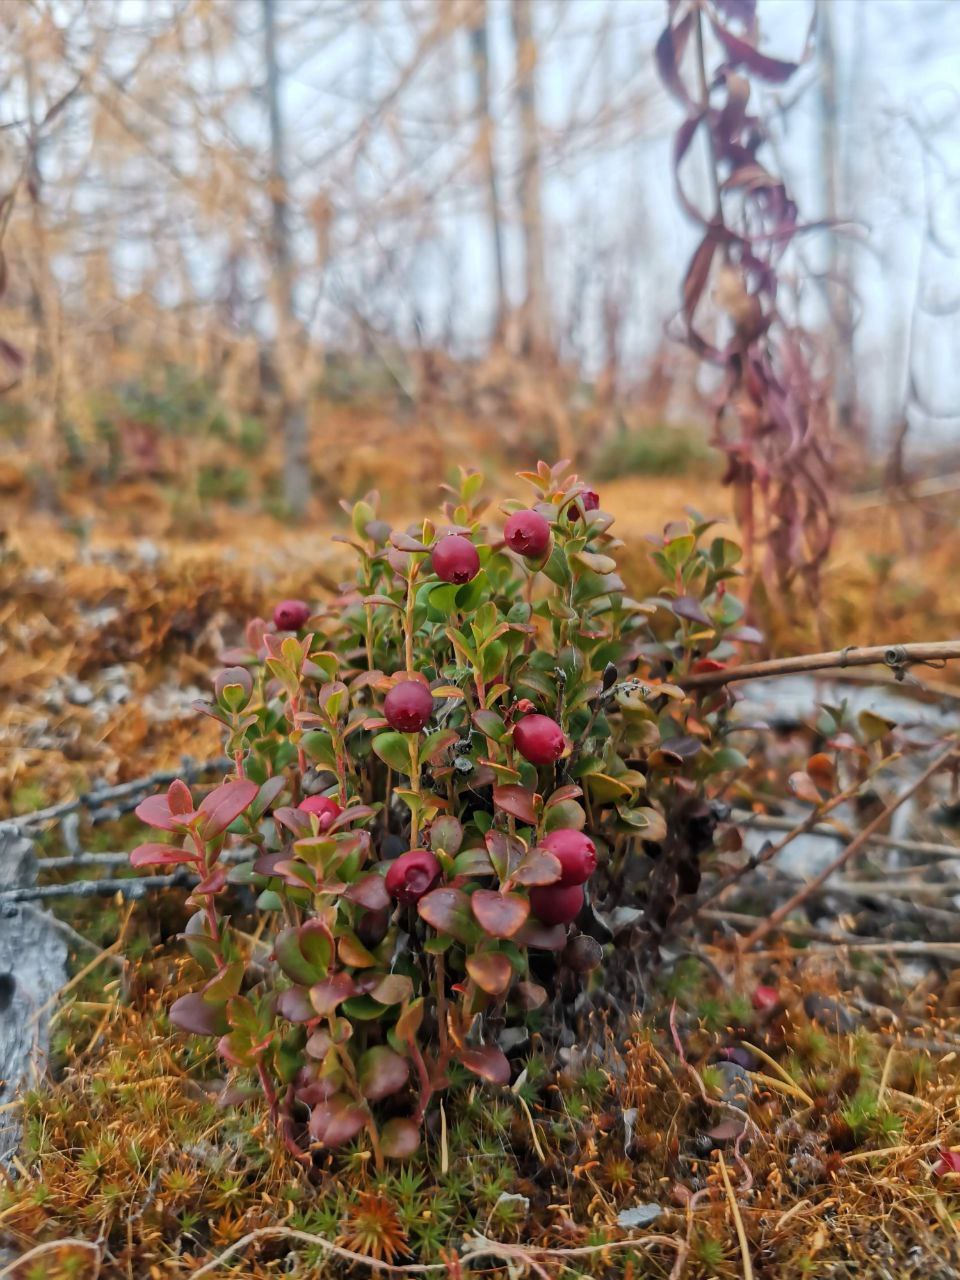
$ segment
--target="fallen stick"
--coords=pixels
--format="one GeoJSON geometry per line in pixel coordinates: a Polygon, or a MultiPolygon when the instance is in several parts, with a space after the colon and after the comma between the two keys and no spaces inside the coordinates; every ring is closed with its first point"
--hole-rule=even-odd
{"type": "Polygon", "coordinates": [[[232,762],[223,757],[201,763],[185,761],[179,769],[159,770],[152,774],[110,787],[92,790],[77,797],[12,819],[13,824],[21,828],[60,818],[81,809],[91,811],[105,807],[108,803],[129,798],[149,789],[172,782],[178,778],[188,781],[192,781],[211,771],[228,771],[233,767],[232,762]]]}
{"type": "MultiPolygon", "coordinates": [[[[900,838],[878,833],[871,837],[869,844],[902,852],[933,856],[960,857],[960,845],[900,838]]],[[[789,831],[794,829],[795,822],[788,817],[781,817],[776,815],[758,814],[743,810],[733,810],[730,820],[735,824],[758,830],[789,831]]],[[[817,823],[806,828],[807,833],[843,842],[851,839],[855,833],[824,823],[817,823]]]]}
{"type": "Polygon", "coordinates": [[[875,817],[820,873],[802,887],[755,929],[743,943],[745,949],[755,946],[769,931],[775,927],[823,885],[832,875],[849,861],[889,819],[896,810],[912,796],[938,771],[948,762],[957,758],[958,744],[954,741],[932,761],[922,773],[875,817]]]}
{"type": "Polygon", "coordinates": [[[807,672],[882,664],[888,667],[900,678],[912,665],[943,662],[960,659],[960,640],[863,647],[852,646],[836,651],[767,660],[719,670],[676,677],[675,683],[687,691],[718,688],[735,682],[807,672]]]}

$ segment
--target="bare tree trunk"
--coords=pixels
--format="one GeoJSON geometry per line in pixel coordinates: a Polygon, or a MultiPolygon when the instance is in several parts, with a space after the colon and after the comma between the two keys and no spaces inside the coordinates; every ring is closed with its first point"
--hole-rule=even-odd
{"type": "MultiPolygon", "coordinates": [[[[839,426],[847,432],[856,424],[856,393],[853,315],[850,292],[850,259],[842,236],[834,232],[830,238],[830,259],[826,290],[833,340],[829,348],[839,426]]],[[[835,221],[844,216],[840,206],[848,192],[841,196],[841,150],[838,115],[833,0],[817,0],[816,11],[818,41],[822,179],[825,217],[835,221]]]]}
{"type": "Polygon", "coordinates": [[[524,353],[538,359],[549,359],[553,353],[550,326],[550,310],[546,276],[541,195],[541,174],[535,74],[537,59],[537,48],[532,26],[532,0],[512,0],[511,13],[516,63],[516,94],[520,125],[522,155],[519,193],[525,254],[526,295],[521,326],[521,342],[524,353]]]}
{"type": "Polygon", "coordinates": [[[476,15],[469,31],[478,119],[478,136],[477,143],[485,178],[486,194],[496,290],[496,299],[492,341],[494,346],[500,345],[504,337],[508,305],[506,293],[504,250],[494,146],[494,124],[490,106],[490,72],[486,0],[477,0],[476,15]]]}
{"type": "Polygon", "coordinates": [[[310,494],[308,436],[302,380],[297,358],[298,328],[293,299],[292,262],[287,214],[286,139],[280,103],[280,74],[276,50],[275,0],[262,0],[265,68],[270,139],[271,226],[270,253],[273,276],[271,287],[275,311],[277,370],[281,392],[284,457],[283,472],[283,492],[286,505],[292,515],[299,516],[305,512],[310,494]]]}

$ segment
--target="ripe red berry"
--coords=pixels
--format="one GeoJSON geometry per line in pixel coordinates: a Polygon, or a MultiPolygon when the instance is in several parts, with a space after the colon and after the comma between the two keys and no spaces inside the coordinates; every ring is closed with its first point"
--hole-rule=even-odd
{"type": "Polygon", "coordinates": [[[317,815],[321,831],[326,830],[343,811],[341,806],[330,797],[321,795],[313,795],[306,798],[298,805],[299,810],[317,815]]]}
{"type": "Polygon", "coordinates": [[[753,1008],[759,1012],[769,1013],[780,1004],[780,992],[774,987],[763,985],[758,985],[754,990],[751,997],[753,1008]]]}
{"type": "Polygon", "coordinates": [[[504,527],[504,536],[506,544],[516,553],[531,559],[541,559],[546,553],[550,544],[550,526],[547,520],[537,511],[530,509],[514,512],[507,520],[504,527]]]}
{"type": "Polygon", "coordinates": [[[581,511],[590,512],[599,509],[600,501],[599,495],[594,489],[583,489],[571,503],[568,509],[568,513],[571,520],[575,520],[581,518],[581,511]]]}
{"type": "Polygon", "coordinates": [[[402,855],[390,864],[386,877],[386,888],[394,899],[405,905],[413,905],[436,885],[441,876],[441,868],[436,856],[425,850],[412,850],[402,855]]]}
{"type": "Polygon", "coordinates": [[[400,732],[418,732],[424,728],[433,713],[433,699],[429,689],[426,685],[417,680],[405,680],[393,686],[386,695],[384,706],[384,713],[388,722],[393,729],[400,732]]]}
{"type": "Polygon", "coordinates": [[[574,829],[558,829],[549,833],[541,842],[541,846],[556,856],[561,865],[561,877],[557,883],[562,886],[581,885],[593,874],[597,865],[596,847],[591,839],[582,832],[574,829]]]}
{"type": "Polygon", "coordinates": [[[556,762],[565,751],[566,744],[563,732],[559,724],[548,716],[541,714],[534,714],[523,717],[515,726],[513,734],[513,742],[520,754],[529,762],[535,765],[548,765],[556,762]]]}
{"type": "Polygon", "coordinates": [[[551,925],[572,923],[580,913],[584,902],[584,891],[582,885],[557,885],[533,887],[530,891],[530,901],[532,913],[544,924],[551,925]]]}
{"type": "Polygon", "coordinates": [[[479,557],[476,547],[465,537],[458,535],[448,535],[438,541],[432,551],[432,564],[434,572],[445,582],[461,585],[471,581],[479,571],[480,565],[479,557]]]}
{"type": "Polygon", "coordinates": [[[286,600],[279,603],[274,609],[273,620],[278,631],[298,631],[304,626],[311,615],[311,610],[308,604],[301,600],[286,600]]]}

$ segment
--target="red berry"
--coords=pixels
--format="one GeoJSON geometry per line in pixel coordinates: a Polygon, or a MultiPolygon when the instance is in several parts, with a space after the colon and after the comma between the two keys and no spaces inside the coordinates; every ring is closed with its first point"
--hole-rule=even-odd
{"type": "Polygon", "coordinates": [[[279,603],[275,608],[273,616],[274,623],[278,631],[298,631],[304,626],[311,615],[311,610],[308,604],[301,600],[286,600],[279,603]]]}
{"type": "Polygon", "coordinates": [[[561,877],[557,883],[562,886],[581,885],[593,874],[597,865],[596,847],[591,839],[582,832],[574,829],[558,829],[549,833],[540,844],[557,858],[561,865],[561,877]]]}
{"type": "Polygon", "coordinates": [[[343,811],[341,806],[330,797],[321,795],[313,795],[306,798],[298,805],[299,810],[317,815],[319,820],[319,826],[321,830],[326,830],[343,811]]]}
{"type": "Polygon", "coordinates": [[[600,501],[599,495],[594,489],[583,489],[569,506],[568,513],[571,520],[575,520],[581,518],[581,507],[583,512],[589,512],[599,509],[600,501]]]}
{"type": "Polygon", "coordinates": [[[559,724],[548,716],[541,714],[527,715],[516,724],[513,734],[513,742],[520,754],[529,762],[535,765],[548,765],[556,762],[565,751],[566,744],[563,732],[559,724]]]}
{"type": "Polygon", "coordinates": [[[754,990],[751,997],[751,1001],[754,1009],[760,1012],[767,1013],[778,1007],[780,1003],[780,995],[777,989],[766,985],[758,985],[754,990]]]}
{"type": "Polygon", "coordinates": [[[433,713],[433,699],[429,689],[426,685],[416,680],[405,680],[393,686],[387,694],[384,703],[384,714],[391,727],[400,732],[418,732],[424,728],[433,713]]]}
{"type": "Polygon", "coordinates": [[[402,855],[390,864],[386,877],[386,887],[391,896],[402,904],[413,905],[436,885],[441,876],[441,868],[436,856],[425,850],[412,850],[402,855]]]}
{"type": "Polygon", "coordinates": [[[546,553],[550,544],[550,526],[547,520],[537,511],[530,509],[516,511],[507,520],[504,527],[504,537],[507,545],[516,553],[531,559],[541,559],[546,553]]]}
{"type": "Polygon", "coordinates": [[[557,884],[532,888],[529,895],[532,912],[544,925],[571,924],[580,913],[584,902],[584,891],[581,884],[565,886],[557,884]]]}
{"type": "Polygon", "coordinates": [[[437,542],[432,551],[432,563],[434,572],[445,582],[461,585],[471,581],[479,571],[480,565],[479,557],[476,547],[465,537],[458,535],[448,535],[437,542]]]}

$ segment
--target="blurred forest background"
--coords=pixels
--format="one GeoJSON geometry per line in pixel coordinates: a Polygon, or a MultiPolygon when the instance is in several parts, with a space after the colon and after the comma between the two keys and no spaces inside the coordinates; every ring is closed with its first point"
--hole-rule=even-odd
{"type": "MultiPolygon", "coordinates": [[[[5,276],[1,329],[7,391],[0,404],[2,487],[54,508],[70,493],[143,482],[189,525],[202,526],[213,501],[302,514],[313,492],[324,503],[374,484],[395,491],[433,481],[455,464],[571,455],[596,477],[712,469],[709,433],[717,377],[677,337],[681,289],[698,230],[677,201],[671,152],[679,114],[659,75],[654,52],[667,12],[659,0],[11,0],[0,9],[0,168],[5,276]]],[[[960,359],[957,65],[960,9],[948,0],[777,0],[759,7],[761,48],[801,62],[787,83],[758,83],[751,101],[769,135],[765,146],[808,224],[831,224],[791,241],[779,266],[781,310],[815,336],[815,370],[832,377],[842,442],[857,449],[851,482],[873,487],[894,444],[942,459],[955,446],[960,359]]],[[[708,202],[710,177],[699,137],[684,162],[693,199],[708,202]]],[[[700,317],[700,331],[716,333],[724,322],[721,312],[700,317]]],[[[715,281],[703,309],[717,308],[715,281]]]]}

